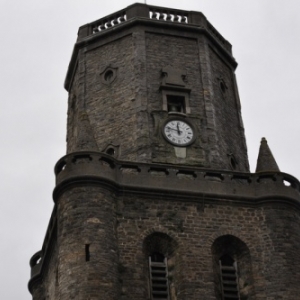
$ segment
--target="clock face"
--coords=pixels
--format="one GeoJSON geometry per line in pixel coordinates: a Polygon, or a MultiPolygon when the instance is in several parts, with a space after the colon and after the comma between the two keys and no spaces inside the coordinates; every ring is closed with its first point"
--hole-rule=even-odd
{"type": "Polygon", "coordinates": [[[184,121],[175,119],[167,122],[164,127],[163,130],[164,137],[168,140],[167,141],[177,146],[186,146],[190,144],[194,141],[195,136],[194,131],[191,125],[184,121]]]}

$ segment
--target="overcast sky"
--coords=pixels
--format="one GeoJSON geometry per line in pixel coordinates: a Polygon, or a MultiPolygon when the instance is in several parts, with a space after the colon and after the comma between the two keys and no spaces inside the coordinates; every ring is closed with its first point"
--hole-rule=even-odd
{"type": "MultiPolygon", "coordinates": [[[[68,0],[27,0],[22,1],[0,0],[0,21],[1,31],[0,70],[1,122],[0,131],[2,143],[1,152],[2,163],[1,184],[0,234],[1,240],[0,255],[0,300],[31,300],[27,287],[30,271],[28,262],[31,256],[41,248],[44,236],[53,206],[52,193],[54,186],[54,178],[53,167],[57,160],[65,154],[67,94],[63,87],[63,83],[77,34],[78,27],[132,4],[132,1],[68,0]]],[[[265,136],[281,170],[300,178],[299,160],[300,146],[299,100],[300,90],[299,74],[300,66],[300,0],[294,0],[187,0],[183,1],[147,0],[147,4],[201,11],[216,28],[233,46],[233,54],[239,64],[236,72],[240,95],[251,169],[254,172],[261,137],[265,136]]]]}

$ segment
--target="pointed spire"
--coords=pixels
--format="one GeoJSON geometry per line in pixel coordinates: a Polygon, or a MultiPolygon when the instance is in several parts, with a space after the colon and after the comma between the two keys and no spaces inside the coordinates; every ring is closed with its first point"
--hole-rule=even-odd
{"type": "Polygon", "coordinates": [[[268,145],[267,140],[263,137],[261,141],[261,143],[260,147],[257,161],[256,172],[278,172],[280,171],[278,166],[268,145]]]}
{"type": "Polygon", "coordinates": [[[79,111],[78,114],[78,134],[76,144],[76,150],[79,151],[99,151],[99,149],[96,143],[90,123],[87,113],[84,111],[79,111]]]}

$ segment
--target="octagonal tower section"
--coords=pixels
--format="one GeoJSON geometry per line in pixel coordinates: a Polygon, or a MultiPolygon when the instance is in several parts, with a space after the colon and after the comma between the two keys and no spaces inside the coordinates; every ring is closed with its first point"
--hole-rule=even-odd
{"type": "Polygon", "coordinates": [[[232,55],[231,46],[207,20],[202,13],[150,6],[136,3],[111,15],[80,27],[65,82],[65,87],[69,92],[69,99],[67,141],[67,153],[85,150],[101,151],[113,155],[116,159],[139,162],[170,163],[183,164],[208,168],[242,171],[249,171],[246,145],[239,98],[234,72],[237,64],[232,55]],[[187,121],[194,128],[194,142],[188,146],[172,144],[164,136],[164,125],[171,118],[187,121]]]}

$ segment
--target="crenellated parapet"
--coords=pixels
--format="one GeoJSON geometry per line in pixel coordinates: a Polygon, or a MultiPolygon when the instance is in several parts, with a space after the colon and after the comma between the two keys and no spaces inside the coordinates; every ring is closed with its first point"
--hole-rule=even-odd
{"type": "Polygon", "coordinates": [[[246,201],[250,204],[268,200],[278,201],[278,199],[287,200],[297,205],[300,205],[300,184],[298,180],[289,174],[278,172],[245,173],[220,170],[205,169],[178,165],[136,163],[116,160],[111,156],[104,153],[96,152],[80,152],[67,155],[60,159],[55,167],[56,181],[56,187],[54,191],[54,200],[55,202],[61,192],[73,184],[84,183],[88,184],[92,183],[114,187],[122,192],[135,190],[138,193],[155,194],[159,192],[166,193],[170,196],[181,194],[183,198],[197,200],[197,195],[202,199],[205,197],[212,200],[216,200],[220,197],[223,199],[229,199],[238,203],[246,201]]]}

